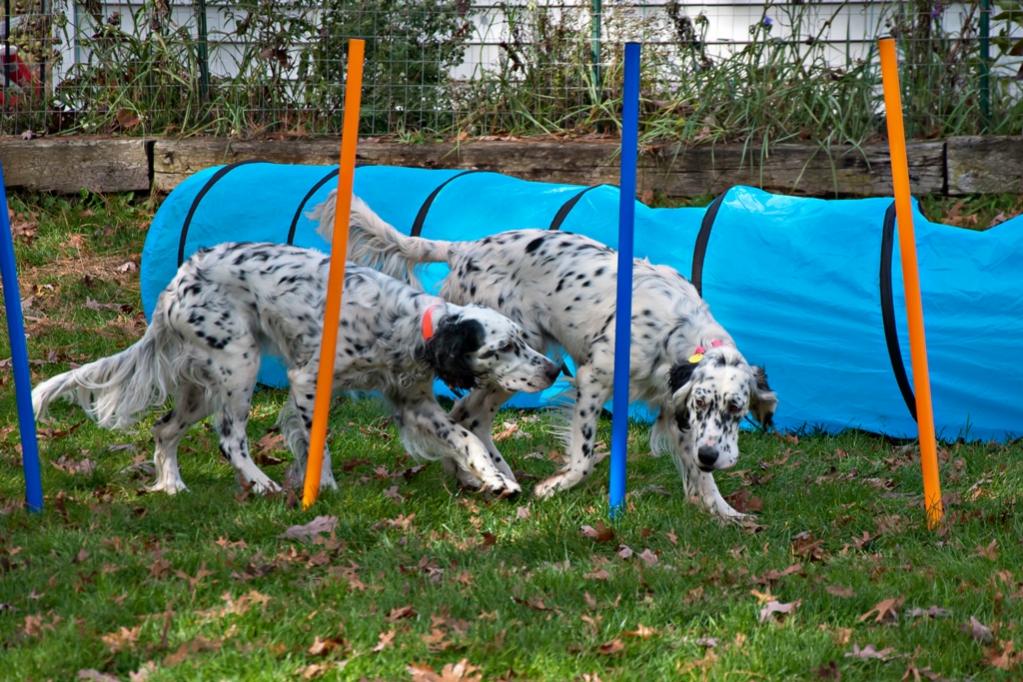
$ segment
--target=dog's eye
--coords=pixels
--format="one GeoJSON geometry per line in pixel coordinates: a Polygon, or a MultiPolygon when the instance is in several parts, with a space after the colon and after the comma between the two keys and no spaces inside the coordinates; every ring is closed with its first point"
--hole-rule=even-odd
{"type": "Polygon", "coordinates": [[[694,407],[698,409],[704,409],[707,405],[707,400],[703,397],[696,397],[694,400],[694,407]]]}
{"type": "Polygon", "coordinates": [[[728,408],[731,413],[737,415],[743,415],[746,411],[746,406],[743,404],[733,402],[729,404],[728,408]]]}
{"type": "Polygon", "coordinates": [[[505,353],[509,353],[515,350],[515,343],[512,341],[508,341],[500,348],[500,352],[505,353]]]}

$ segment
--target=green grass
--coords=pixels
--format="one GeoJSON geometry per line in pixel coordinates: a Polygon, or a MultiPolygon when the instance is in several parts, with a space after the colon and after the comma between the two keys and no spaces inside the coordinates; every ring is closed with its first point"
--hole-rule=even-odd
{"type": "MultiPolygon", "coordinates": [[[[671,462],[648,455],[645,425],[631,428],[629,506],[609,538],[591,539],[580,530],[606,521],[606,464],[580,488],[543,502],[531,498],[495,501],[458,491],[435,463],[419,470],[404,453],[382,406],[372,401],[342,401],[332,415],[331,444],[341,489],[301,512],[284,495],[268,499],[242,496],[208,426],[195,427],[181,445],[182,472],[191,492],[174,497],[141,494],[148,477],[135,466],[149,457],[151,420],[127,432],[102,432],[70,406],[59,406],[40,436],[47,509],[40,517],[23,513],[13,392],[6,372],[0,375],[0,667],[6,679],[72,679],[79,670],[95,669],[124,680],[153,661],[152,679],[296,679],[312,665],[326,665],[325,679],[411,679],[407,666],[418,663],[438,671],[465,658],[487,679],[811,679],[838,671],[845,680],[900,679],[912,669],[954,679],[1019,679],[1023,663],[1010,654],[1005,671],[991,665],[1010,642],[1023,649],[1023,521],[1019,511],[1023,478],[1021,445],[955,444],[941,450],[948,521],[937,533],[923,527],[920,474],[913,449],[865,434],[817,435],[742,434],[740,465],[717,476],[723,490],[761,508],[759,532],[721,526],[684,499],[671,462]],[[284,529],[323,514],[337,517],[335,533],[312,544],[279,538],[284,529]],[[798,606],[784,621],[759,623],[755,591],[798,606]],[[881,601],[902,598],[893,623],[861,618],[881,601]],[[994,643],[982,645],[960,629],[973,617],[993,630],[994,643]],[[845,654],[868,645],[893,650],[888,661],[852,659],[845,654]],[[96,468],[76,475],[55,467],[89,460],[96,468]],[[943,618],[912,617],[910,609],[946,608],[943,618]],[[310,653],[317,638],[327,642],[325,655],[310,653]]],[[[19,240],[19,257],[28,291],[33,372],[37,379],[127,345],[139,335],[137,274],[116,269],[140,250],[147,207],[118,198],[52,203],[15,200],[18,213],[37,212],[35,241],[19,240]],[[79,255],[66,247],[67,234],[87,233],[79,255]],[[87,308],[89,300],[112,307],[87,308]]],[[[544,414],[505,411],[497,420],[515,422],[523,435],[500,442],[527,488],[555,470],[551,417],[544,414]]],[[[284,394],[266,389],[257,393],[249,436],[254,444],[270,431],[284,394]]],[[[263,467],[280,481],[287,461],[263,467]]]]}

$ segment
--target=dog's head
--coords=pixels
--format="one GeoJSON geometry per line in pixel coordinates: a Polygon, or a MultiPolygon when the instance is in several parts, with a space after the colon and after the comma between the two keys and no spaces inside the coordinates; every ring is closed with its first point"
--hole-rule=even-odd
{"type": "Polygon", "coordinates": [[[447,304],[436,318],[435,327],[424,348],[425,359],[443,381],[455,389],[469,389],[477,386],[494,385],[508,391],[537,391],[549,387],[560,373],[560,367],[527,345],[521,328],[510,319],[488,308],[473,305],[464,307],[447,304]]]}
{"type": "Polygon", "coordinates": [[[720,345],[686,359],[672,368],[670,380],[676,423],[683,434],[691,439],[699,467],[704,471],[732,467],[738,459],[738,431],[740,423],[747,413],[752,413],[758,422],[765,427],[769,426],[777,405],[777,397],[767,384],[766,374],[762,368],[749,365],[737,349],[731,346],[720,345]]]}

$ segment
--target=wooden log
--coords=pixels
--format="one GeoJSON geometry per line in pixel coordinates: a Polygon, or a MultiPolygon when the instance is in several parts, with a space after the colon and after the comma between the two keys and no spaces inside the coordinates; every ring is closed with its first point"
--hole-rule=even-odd
{"type": "Polygon", "coordinates": [[[1023,138],[1003,136],[951,137],[947,142],[947,171],[948,177],[947,192],[951,195],[959,195],[981,193],[1023,193],[1023,138]]]}
{"type": "Polygon", "coordinates": [[[83,137],[22,139],[18,137],[0,137],[0,162],[3,166],[7,187],[63,193],[76,193],[83,189],[98,193],[150,190],[150,165],[147,145],[151,143],[139,138],[87,138],[83,137]]]}
{"type": "MultiPolygon", "coordinates": [[[[771,146],[766,155],[758,148],[745,149],[732,145],[688,148],[673,144],[652,149],[644,158],[654,158],[657,162],[649,165],[641,162],[641,187],[667,197],[686,197],[717,194],[736,184],[756,186],[772,192],[813,196],[886,196],[892,193],[890,160],[887,145],[867,145],[859,149],[848,148],[828,151],[814,145],[780,144],[771,146]]],[[[917,194],[941,193],[944,185],[944,144],[938,141],[914,143],[909,149],[912,189],[917,194]]]]}
{"type": "MultiPolygon", "coordinates": [[[[497,171],[528,179],[585,184],[617,181],[616,143],[529,141],[492,141],[452,143],[406,144],[366,140],[359,143],[357,161],[359,165],[397,165],[427,168],[475,168],[497,171]]],[[[337,164],[338,143],[336,139],[251,141],[241,142],[210,138],[193,138],[180,140],[157,140],[154,149],[154,190],[168,191],[194,172],[210,166],[248,159],[261,159],[280,163],[337,164]]]]}
{"type": "MultiPolygon", "coordinates": [[[[196,171],[214,165],[259,158],[282,163],[336,164],[337,142],[335,138],[241,141],[212,138],[146,141],[141,139],[68,137],[34,139],[0,138],[0,157],[9,187],[69,193],[85,189],[97,192],[137,191],[151,188],[165,192],[196,171]]],[[[815,145],[785,144],[772,145],[764,155],[760,149],[729,145],[699,147],[665,144],[646,147],[640,156],[639,195],[678,198],[717,194],[735,184],[747,184],[778,192],[816,196],[886,196],[891,194],[888,153],[885,144],[826,151],[815,145]]],[[[360,143],[358,164],[388,164],[430,168],[476,168],[501,172],[531,180],[587,185],[618,182],[617,141],[569,141],[542,139],[519,139],[417,144],[365,140],[360,143]]],[[[914,195],[1023,192],[1023,137],[963,137],[942,141],[911,142],[909,153],[914,195]]]]}
{"type": "MultiPolygon", "coordinates": [[[[765,156],[756,148],[744,149],[735,145],[688,148],[673,144],[647,148],[640,156],[639,194],[653,193],[669,198],[716,194],[735,184],[749,184],[773,191],[818,196],[840,195],[859,196],[890,195],[891,179],[887,148],[883,145],[866,146],[861,150],[848,149],[827,151],[813,145],[784,144],[772,146],[765,156]]],[[[358,163],[399,165],[416,167],[473,168],[498,171],[526,179],[585,185],[618,182],[617,141],[589,141],[508,140],[408,145],[391,142],[365,141],[359,145],[358,163]]],[[[154,151],[154,189],[168,191],[193,172],[212,165],[254,158],[287,163],[336,164],[336,140],[236,142],[199,138],[174,141],[157,141],[154,151]]],[[[940,193],[944,186],[944,147],[942,142],[922,142],[912,146],[910,156],[915,193],[940,193]]]]}

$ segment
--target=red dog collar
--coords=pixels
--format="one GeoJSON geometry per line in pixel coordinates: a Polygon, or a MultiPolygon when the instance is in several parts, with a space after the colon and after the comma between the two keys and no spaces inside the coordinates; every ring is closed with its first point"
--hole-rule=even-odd
{"type": "Polygon", "coordinates": [[[436,310],[443,307],[442,303],[437,303],[428,307],[423,313],[421,321],[421,332],[424,340],[429,341],[435,333],[433,315],[436,310]]]}

